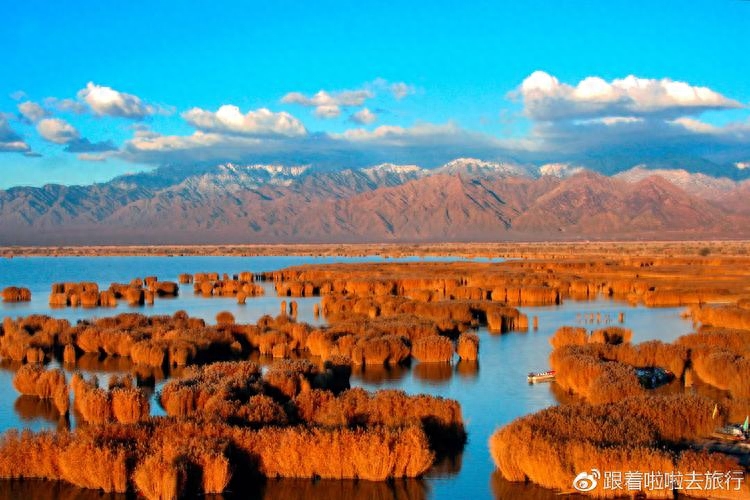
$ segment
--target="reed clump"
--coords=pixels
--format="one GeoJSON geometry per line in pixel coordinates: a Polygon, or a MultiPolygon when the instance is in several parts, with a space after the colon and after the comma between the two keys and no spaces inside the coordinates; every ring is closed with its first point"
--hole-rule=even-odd
{"type": "Polygon", "coordinates": [[[3,289],[1,294],[3,302],[27,302],[31,300],[31,293],[28,288],[11,286],[3,289]]]}
{"type": "Polygon", "coordinates": [[[421,362],[450,362],[452,358],[454,350],[453,343],[449,338],[438,335],[425,337],[419,339],[413,343],[411,351],[412,356],[421,362]]]}
{"type": "Polygon", "coordinates": [[[456,346],[456,351],[461,361],[475,361],[478,359],[479,345],[479,336],[472,333],[462,333],[458,338],[456,346]]]}
{"type": "Polygon", "coordinates": [[[115,421],[125,424],[134,424],[148,419],[150,414],[150,405],[147,395],[140,389],[132,386],[132,382],[127,385],[112,384],[109,390],[98,387],[98,380],[94,377],[87,380],[79,374],[75,374],[70,382],[74,395],[74,406],[86,422],[94,424],[103,424],[115,421]]]}
{"type": "Polygon", "coordinates": [[[17,391],[24,395],[35,396],[41,399],[51,399],[60,415],[66,415],[69,408],[69,394],[65,376],[62,370],[58,369],[52,370],[46,370],[41,366],[34,364],[21,366],[14,376],[13,380],[13,384],[17,391]]]}
{"type": "MultiPolygon", "coordinates": [[[[617,402],[599,405],[578,404],[553,407],[515,420],[492,435],[489,445],[492,458],[503,477],[510,481],[530,481],[543,487],[566,491],[570,488],[571,479],[582,470],[589,470],[594,463],[600,470],[615,471],[641,470],[671,472],[679,464],[682,441],[709,435],[718,423],[712,418],[713,401],[699,396],[682,394],[669,396],[643,396],[626,398],[617,402]]],[[[613,497],[622,492],[603,489],[601,485],[590,494],[599,497],[613,497]]],[[[659,496],[666,492],[643,492],[659,496]]]]}

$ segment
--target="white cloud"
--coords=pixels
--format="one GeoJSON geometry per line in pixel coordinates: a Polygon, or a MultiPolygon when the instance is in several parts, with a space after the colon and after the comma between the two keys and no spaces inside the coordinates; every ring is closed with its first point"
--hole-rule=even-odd
{"type": "Polygon", "coordinates": [[[397,82],[390,84],[389,88],[394,97],[398,100],[400,100],[407,96],[415,93],[414,87],[403,82],[397,82]]]}
{"type": "Polygon", "coordinates": [[[549,121],[581,118],[619,116],[630,116],[634,117],[653,115],[673,117],[710,110],[741,108],[741,104],[722,95],[706,87],[692,86],[687,83],[664,78],[659,80],[639,78],[632,75],[608,82],[598,77],[587,77],[574,86],[563,83],[553,76],[543,71],[536,71],[526,78],[515,93],[523,99],[526,114],[532,119],[549,121]]]}
{"type": "Polygon", "coordinates": [[[353,122],[360,124],[366,125],[374,123],[377,119],[377,115],[365,107],[359,111],[355,113],[350,117],[353,122]]]}
{"type": "Polygon", "coordinates": [[[341,115],[341,108],[336,105],[322,105],[315,108],[315,114],[318,118],[329,119],[335,118],[341,115]]]}
{"type": "Polygon", "coordinates": [[[390,93],[396,100],[400,100],[409,95],[416,93],[415,87],[404,82],[389,82],[388,80],[378,77],[365,87],[372,88],[378,91],[385,91],[390,93]]]}
{"type": "Polygon", "coordinates": [[[332,93],[322,89],[312,96],[307,96],[299,92],[292,92],[288,93],[282,97],[281,102],[289,104],[296,104],[308,107],[314,107],[316,116],[320,118],[334,118],[340,115],[342,107],[356,107],[361,106],[369,99],[375,97],[374,92],[368,89],[359,89],[355,90],[346,90],[332,93]]]}
{"type": "Polygon", "coordinates": [[[102,153],[81,153],[77,155],[78,160],[89,162],[103,162],[107,160],[113,154],[106,152],[102,153]]]}
{"type": "Polygon", "coordinates": [[[228,161],[254,163],[305,163],[335,167],[350,166],[366,166],[391,161],[402,163],[417,163],[427,166],[435,166],[455,158],[459,152],[478,157],[495,157],[500,147],[499,142],[488,136],[465,131],[453,123],[439,124],[419,123],[411,127],[383,126],[371,131],[360,129],[350,130],[341,134],[318,133],[294,136],[271,135],[252,137],[241,135],[199,130],[190,135],[183,136],[177,135],[163,136],[149,131],[137,130],[117,156],[128,161],[142,164],[171,165],[186,165],[198,162],[220,163],[228,161]]]}
{"type": "Polygon", "coordinates": [[[736,162],[735,164],[736,168],[740,170],[744,170],[750,168],[750,161],[746,162],[736,162]]]}
{"type": "Polygon", "coordinates": [[[54,118],[48,118],[40,121],[37,126],[37,130],[44,139],[57,144],[67,144],[79,139],[80,135],[74,127],[62,119],[54,118]]]}
{"type": "Polygon", "coordinates": [[[71,112],[77,114],[84,114],[87,110],[86,105],[76,100],[67,98],[65,99],[60,99],[53,97],[49,97],[44,100],[45,106],[53,107],[59,111],[66,112],[71,112]]]}
{"type": "Polygon", "coordinates": [[[142,119],[157,112],[155,108],[142,102],[140,98],[134,95],[120,92],[109,87],[97,85],[90,81],[85,88],[80,90],[77,94],[78,98],[86,102],[93,112],[98,115],[114,116],[135,119],[142,119]]]}
{"type": "Polygon", "coordinates": [[[27,95],[24,91],[20,90],[16,90],[16,91],[10,93],[9,96],[12,100],[18,101],[26,97],[27,95]]]}
{"type": "Polygon", "coordinates": [[[141,135],[136,135],[132,140],[128,141],[127,146],[131,149],[143,152],[154,152],[182,150],[214,146],[223,142],[225,137],[220,134],[197,131],[188,136],[178,136],[174,135],[168,136],[160,135],[152,133],[141,135]]]}
{"type": "Polygon", "coordinates": [[[370,131],[362,128],[348,130],[340,134],[332,134],[331,137],[356,143],[377,143],[403,147],[411,145],[431,143],[436,144],[442,141],[446,143],[468,143],[499,144],[490,137],[465,131],[452,122],[442,124],[418,123],[410,127],[405,127],[389,125],[382,125],[370,131]]]}
{"type": "Polygon", "coordinates": [[[192,108],[181,115],[190,124],[201,131],[253,136],[281,135],[290,137],[305,135],[307,132],[303,124],[291,114],[284,112],[275,113],[266,108],[262,108],[242,114],[239,108],[233,105],[223,105],[215,112],[210,111],[199,108],[192,108]]]}
{"type": "Polygon", "coordinates": [[[41,119],[46,117],[50,114],[43,107],[36,103],[31,101],[26,101],[19,104],[18,109],[22,116],[32,123],[35,123],[41,119]]]}
{"type": "Polygon", "coordinates": [[[689,131],[704,134],[711,134],[721,132],[720,128],[693,118],[686,117],[682,117],[671,121],[669,123],[680,126],[689,131]]]}
{"type": "Polygon", "coordinates": [[[4,116],[0,116],[0,152],[18,152],[25,153],[30,151],[30,148],[26,142],[16,132],[11,129],[9,124],[4,116]]]}

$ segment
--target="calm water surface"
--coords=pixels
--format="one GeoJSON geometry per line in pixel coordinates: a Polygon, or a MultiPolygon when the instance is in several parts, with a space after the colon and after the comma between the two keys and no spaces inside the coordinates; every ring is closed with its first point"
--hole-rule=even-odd
{"type": "MultiPolygon", "coordinates": [[[[620,312],[626,313],[624,326],[634,330],[633,343],[656,338],[668,342],[692,330],[691,321],[682,317],[683,308],[649,309],[606,300],[585,302],[569,301],[560,306],[521,308],[529,317],[539,316],[539,330],[525,333],[492,334],[481,328],[479,363],[419,364],[387,370],[370,368],[353,374],[351,384],[371,390],[386,388],[401,389],[410,394],[426,393],[457,399],[461,404],[469,438],[463,454],[434,468],[425,479],[376,484],[360,481],[324,481],[270,480],[257,491],[225,495],[229,498],[293,499],[298,498],[426,498],[445,499],[468,498],[520,498],[549,499],[557,497],[556,493],[539,488],[505,482],[495,473],[486,442],[494,430],[516,418],[559,403],[554,384],[527,385],[527,372],[548,369],[549,338],[559,326],[580,324],[592,329],[603,325],[578,323],[589,313],[598,313],[616,320],[620,312]]],[[[68,258],[20,258],[0,260],[0,288],[13,285],[31,288],[33,300],[25,304],[2,304],[0,316],[18,316],[39,313],[75,320],[88,317],[110,315],[133,309],[121,304],[115,309],[49,309],[47,301],[51,282],[63,281],[95,281],[104,289],[112,282],[126,282],[135,277],[156,275],[163,280],[176,280],[178,273],[215,272],[232,274],[242,271],[261,272],[306,263],[355,262],[383,260],[375,257],[353,258],[321,257],[72,257],[68,258]]],[[[192,295],[192,285],[186,285],[177,299],[157,299],[155,305],[134,309],[147,314],[170,314],[181,309],[212,322],[217,312],[227,310],[234,314],[238,322],[254,322],[263,314],[278,314],[280,300],[268,284],[266,296],[249,299],[244,306],[237,305],[233,298],[202,298],[192,295]]],[[[50,405],[31,398],[20,398],[12,387],[13,365],[0,366],[0,430],[12,428],[48,429],[63,425],[50,405]]],[[[16,482],[0,481],[0,500],[7,498],[101,498],[100,494],[45,482],[16,482]]],[[[113,361],[106,365],[85,362],[85,373],[98,373],[102,381],[111,373],[129,373],[129,362],[113,361]]],[[[314,323],[312,308],[317,298],[301,298],[299,302],[299,320],[314,323]]],[[[153,412],[158,414],[162,411],[152,399],[153,412]]],[[[398,259],[416,262],[429,259],[398,259]]]]}

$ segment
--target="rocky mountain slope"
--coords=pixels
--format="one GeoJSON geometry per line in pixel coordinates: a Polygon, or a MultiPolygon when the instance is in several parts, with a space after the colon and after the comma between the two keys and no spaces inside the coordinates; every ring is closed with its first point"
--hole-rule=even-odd
{"type": "Polygon", "coordinates": [[[430,171],[414,165],[385,164],[361,169],[317,169],[306,166],[252,165],[223,165],[182,170],[172,167],[117,178],[107,183],[87,186],[16,187],[0,192],[0,245],[227,243],[426,241],[463,241],[611,239],[750,238],[750,182],[690,173],[682,170],[635,168],[610,177],[567,165],[530,166],[462,158],[430,171]]]}

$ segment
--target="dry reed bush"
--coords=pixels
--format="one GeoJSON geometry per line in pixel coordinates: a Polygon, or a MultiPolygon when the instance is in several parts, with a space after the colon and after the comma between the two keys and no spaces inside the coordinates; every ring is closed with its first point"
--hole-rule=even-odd
{"type": "Polygon", "coordinates": [[[311,390],[314,385],[318,385],[322,380],[319,376],[319,369],[308,360],[275,360],[266,372],[263,378],[265,389],[271,395],[283,399],[281,400],[292,398],[301,392],[311,390]]]}
{"type": "Polygon", "coordinates": [[[66,344],[63,351],[63,363],[70,365],[76,363],[77,355],[75,347],[71,344],[66,344]]]}
{"type": "Polygon", "coordinates": [[[440,336],[423,337],[413,343],[411,351],[411,356],[422,362],[450,362],[452,358],[454,349],[451,340],[446,337],[440,336]]]}
{"type": "MultiPolygon", "coordinates": [[[[490,440],[490,452],[497,467],[505,479],[512,481],[530,481],[541,486],[565,491],[569,490],[571,480],[579,472],[594,467],[609,471],[660,471],[671,472],[675,467],[676,456],[669,450],[678,448],[678,443],[707,435],[717,423],[711,418],[713,401],[697,396],[676,395],[667,397],[655,396],[628,398],[619,402],[602,405],[577,404],[550,408],[518,419],[493,434],[490,440]]],[[[613,496],[619,492],[597,489],[591,493],[597,497],[613,496]]],[[[645,491],[653,498],[665,492],[645,491]]]]}
{"type": "Polygon", "coordinates": [[[719,306],[705,305],[691,308],[691,313],[694,321],[704,324],[702,325],[745,330],[750,330],[750,310],[736,305],[726,306],[719,306]]]}
{"type": "Polygon", "coordinates": [[[583,346],[569,345],[553,351],[549,358],[552,369],[556,370],[556,383],[564,389],[580,395],[585,398],[598,403],[611,402],[626,396],[632,396],[640,394],[644,391],[633,369],[615,361],[604,361],[603,356],[604,347],[596,344],[588,344],[583,346]]]}
{"type": "Polygon", "coordinates": [[[460,405],[457,401],[425,395],[409,396],[402,391],[386,390],[369,393],[361,389],[351,389],[343,392],[337,396],[329,392],[316,389],[298,394],[293,401],[297,416],[305,423],[330,427],[360,427],[385,426],[391,428],[397,428],[409,425],[419,425],[423,427],[428,437],[431,449],[441,452],[459,452],[466,440],[460,405]]]}
{"type": "Polygon", "coordinates": [[[479,343],[479,336],[472,333],[462,333],[457,340],[456,351],[459,357],[463,361],[475,361],[478,359],[479,343]]]}
{"type": "Polygon", "coordinates": [[[329,429],[297,427],[265,427],[258,430],[205,421],[179,421],[167,418],[156,418],[135,426],[113,424],[81,428],[71,433],[5,433],[0,440],[0,477],[34,477],[63,480],[82,487],[120,492],[137,490],[153,499],[171,495],[181,496],[189,492],[220,493],[226,489],[233,470],[244,475],[259,473],[268,477],[351,479],[382,481],[391,478],[420,476],[428,470],[434,459],[424,432],[418,425],[398,428],[373,427],[365,429],[329,429]]]}
{"type": "Polygon", "coordinates": [[[31,300],[31,293],[28,288],[18,287],[10,286],[12,287],[7,287],[2,290],[2,300],[5,302],[26,302],[31,300]]]}
{"type": "Polygon", "coordinates": [[[750,398],[750,359],[735,354],[729,350],[721,348],[700,347],[691,349],[691,363],[696,374],[705,382],[721,389],[728,390],[735,398],[750,398]]]}
{"type": "Polygon", "coordinates": [[[66,432],[58,433],[43,432],[36,434],[26,431],[20,434],[14,431],[8,431],[0,439],[0,477],[9,478],[35,478],[66,481],[78,487],[102,490],[106,492],[116,492],[125,493],[128,489],[128,454],[125,449],[102,442],[81,434],[72,435],[66,432]]]}
{"type": "Polygon", "coordinates": [[[37,365],[24,365],[15,374],[13,380],[14,387],[22,394],[33,396],[43,399],[52,399],[56,408],[61,415],[65,415],[68,411],[69,407],[69,400],[68,389],[64,373],[60,369],[52,370],[46,370],[42,367],[37,365]]]}
{"type": "MultiPolygon", "coordinates": [[[[385,335],[380,337],[360,339],[352,347],[350,353],[353,364],[379,365],[395,365],[407,360],[410,354],[410,349],[403,337],[395,335],[385,335]]],[[[351,337],[340,337],[338,345],[340,353],[342,350],[343,341],[351,337]]],[[[354,341],[355,337],[350,339],[354,341]]]]}
{"type": "Polygon", "coordinates": [[[171,500],[179,498],[187,482],[187,464],[183,457],[179,457],[168,460],[160,453],[156,453],[147,457],[139,463],[133,474],[133,481],[139,493],[149,500],[171,500]]]}
{"type": "Polygon", "coordinates": [[[594,343],[617,345],[630,342],[632,338],[632,330],[626,328],[615,326],[611,326],[605,328],[594,330],[591,335],[588,341],[594,343]]]}
{"type": "Polygon", "coordinates": [[[691,489],[690,496],[696,498],[748,498],[750,494],[750,489],[744,469],[735,458],[721,453],[711,453],[704,451],[686,450],[681,453],[677,459],[675,471],[683,474],[683,483],[692,473],[697,472],[700,478],[706,472],[713,474],[714,472],[725,473],[736,473],[730,481],[723,482],[721,488],[705,488],[705,482],[701,490],[691,489]]]}
{"type": "Polygon", "coordinates": [[[676,340],[676,344],[683,345],[689,348],[705,347],[712,348],[721,348],[726,349],[740,356],[746,356],[750,355],[750,336],[746,330],[731,329],[716,327],[704,327],[699,328],[698,332],[682,336],[676,340]]]}
{"type": "Polygon", "coordinates": [[[173,297],[178,295],[179,291],[179,287],[177,283],[168,281],[158,281],[152,283],[148,285],[150,291],[156,295],[160,297],[171,296],[173,297]]]}
{"type": "Polygon", "coordinates": [[[31,315],[14,320],[8,317],[3,320],[3,334],[0,338],[0,357],[16,361],[43,362],[48,354],[61,342],[65,342],[68,338],[68,333],[71,328],[68,320],[58,320],[42,315],[31,315]]]}
{"type": "Polygon", "coordinates": [[[213,403],[215,408],[221,408],[216,404],[222,401],[236,401],[243,404],[252,396],[262,391],[260,368],[253,362],[222,362],[189,369],[184,378],[171,381],[164,385],[159,396],[161,405],[170,416],[185,417],[197,414],[205,410],[211,398],[219,398],[213,403]]]}
{"type": "Polygon", "coordinates": [[[249,451],[259,456],[259,471],[267,477],[321,478],[340,479],[359,479],[373,481],[383,481],[390,478],[407,477],[419,477],[427,471],[433,462],[435,456],[430,450],[427,438],[423,430],[416,425],[395,429],[372,427],[365,429],[265,428],[253,432],[237,429],[235,441],[239,449],[249,451]]]}
{"type": "Polygon", "coordinates": [[[226,311],[222,311],[217,314],[216,319],[217,324],[222,325],[229,325],[234,324],[235,320],[234,316],[230,312],[226,311]]]}
{"type": "Polygon", "coordinates": [[[636,367],[660,367],[668,370],[675,374],[678,378],[682,376],[689,358],[689,352],[687,348],[682,345],[676,344],[667,344],[657,340],[652,340],[635,345],[625,344],[614,346],[608,349],[607,354],[610,359],[615,359],[620,362],[636,367]]]}
{"type": "Polygon", "coordinates": [[[150,406],[148,398],[142,390],[135,388],[115,388],[111,393],[112,415],[116,421],[126,424],[133,424],[147,419],[150,414],[150,406]]]}
{"type": "Polygon", "coordinates": [[[94,424],[106,423],[112,420],[112,411],[111,396],[109,392],[98,387],[98,383],[95,377],[88,381],[84,379],[81,375],[76,374],[72,377],[71,386],[74,396],[74,407],[81,415],[85,421],[94,424]]]}
{"type": "Polygon", "coordinates": [[[564,326],[559,328],[549,340],[550,343],[555,350],[567,345],[585,345],[589,340],[588,331],[582,327],[576,327],[564,326]]]}

